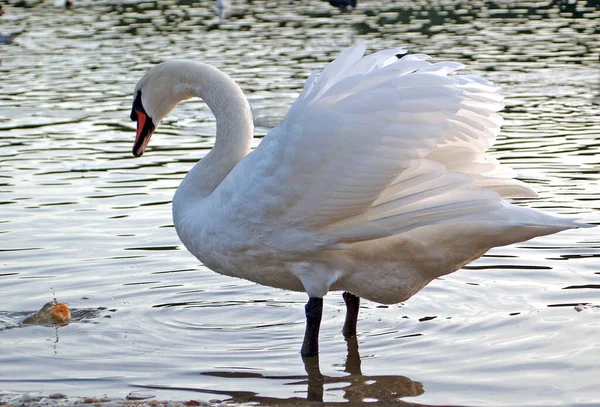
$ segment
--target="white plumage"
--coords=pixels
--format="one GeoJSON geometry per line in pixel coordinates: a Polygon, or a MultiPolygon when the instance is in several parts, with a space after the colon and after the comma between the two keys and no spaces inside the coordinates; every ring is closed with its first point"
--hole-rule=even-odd
{"type": "Polygon", "coordinates": [[[187,249],[213,271],[275,287],[307,292],[310,298],[321,298],[330,290],[346,290],[357,296],[383,303],[403,302],[436,277],[453,272],[496,246],[505,245],[578,226],[570,219],[563,219],[509,203],[502,198],[537,196],[530,187],[513,178],[513,172],[485,154],[500,132],[502,99],[494,85],[478,77],[456,74],[463,65],[453,62],[429,63],[427,55],[405,55],[405,49],[391,49],[364,56],[364,44],[348,48],[321,72],[310,75],[301,94],[280,124],[269,132],[254,152],[248,153],[253,134],[251,110],[243,94],[233,80],[209,65],[186,61],[169,61],[155,67],[138,82],[132,118],[138,118],[138,135],[133,153],[140,156],[155,125],[181,100],[197,95],[207,103],[217,118],[217,138],[214,149],[189,172],[174,196],[173,211],[176,230],[187,249]],[[144,133],[144,121],[151,120],[151,129],[144,133]]]}

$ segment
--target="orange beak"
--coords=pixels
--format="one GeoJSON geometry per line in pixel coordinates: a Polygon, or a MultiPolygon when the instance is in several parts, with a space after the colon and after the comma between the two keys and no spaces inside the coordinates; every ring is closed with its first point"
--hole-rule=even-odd
{"type": "Polygon", "coordinates": [[[137,121],[137,127],[136,136],[132,152],[135,157],[141,156],[144,152],[156,127],[146,112],[142,103],[142,93],[139,89],[134,100],[130,117],[132,121],[137,121]]]}
{"type": "Polygon", "coordinates": [[[132,152],[135,157],[140,157],[144,152],[155,129],[154,125],[151,118],[149,118],[143,110],[135,110],[132,113],[132,117],[135,112],[137,120],[137,127],[136,136],[132,152]]]}

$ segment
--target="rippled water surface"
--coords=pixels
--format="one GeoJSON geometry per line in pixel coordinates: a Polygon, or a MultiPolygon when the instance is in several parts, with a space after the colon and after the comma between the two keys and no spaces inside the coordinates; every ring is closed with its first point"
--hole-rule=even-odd
{"type": "Polygon", "coordinates": [[[219,23],[211,1],[82,1],[74,10],[57,9],[51,1],[29,8],[9,6],[0,20],[0,34],[21,32],[11,43],[0,47],[0,390],[120,396],[141,388],[161,398],[230,400],[270,405],[320,398],[331,403],[366,400],[390,406],[400,400],[421,405],[600,405],[600,241],[597,229],[574,230],[491,251],[456,274],[436,280],[405,304],[384,307],[364,301],[361,308],[358,341],[346,343],[340,334],[345,308],[338,292],[326,296],[321,338],[320,377],[317,364],[304,365],[298,353],[304,330],[304,294],[286,292],[214,274],[183,249],[172,226],[170,200],[182,177],[214,144],[215,120],[201,100],[191,100],[178,107],[160,128],[143,158],[130,157],[135,125],[128,120],[134,83],[152,64],[175,57],[207,61],[237,79],[253,105],[259,137],[279,121],[300,91],[307,74],[331,60],[344,47],[361,39],[372,50],[405,44],[413,51],[467,63],[468,69],[500,84],[507,99],[505,128],[493,152],[540,192],[540,200],[522,201],[524,205],[597,223],[600,194],[600,71],[600,7],[597,2],[464,2],[362,1],[352,14],[344,14],[318,0],[233,2],[232,17],[219,23]],[[18,326],[23,317],[55,297],[73,309],[75,321],[66,327],[18,326]]]}

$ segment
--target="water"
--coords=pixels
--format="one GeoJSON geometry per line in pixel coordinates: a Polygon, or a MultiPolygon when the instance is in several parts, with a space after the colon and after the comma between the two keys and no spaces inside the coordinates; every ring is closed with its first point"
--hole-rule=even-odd
{"type": "Polygon", "coordinates": [[[0,347],[0,390],[122,397],[135,390],[149,391],[158,398],[232,400],[239,403],[290,404],[321,397],[330,403],[363,400],[389,405],[396,400],[429,405],[600,405],[600,290],[600,240],[596,229],[576,230],[494,250],[461,271],[437,280],[404,304],[385,307],[364,301],[360,313],[358,343],[346,343],[340,334],[345,309],[339,293],[326,296],[321,339],[320,376],[315,365],[305,367],[298,353],[303,333],[305,295],[277,290],[211,273],[181,247],[171,223],[170,200],[183,175],[214,143],[214,118],[200,100],[186,101],[163,123],[143,158],[131,158],[135,124],[128,120],[134,84],[154,63],[174,57],[207,61],[232,75],[246,92],[256,116],[258,136],[262,136],[283,117],[312,69],[320,68],[346,46],[361,39],[373,50],[405,44],[412,50],[466,63],[469,70],[501,84],[507,97],[506,124],[494,152],[540,192],[541,200],[523,201],[525,205],[598,223],[600,133],[599,10],[597,2],[394,2],[362,1],[355,13],[342,15],[324,2],[255,2],[233,4],[231,19],[219,23],[211,2],[177,1],[80,2],[74,10],[57,9],[49,1],[32,8],[8,7],[0,20],[0,34],[22,31],[12,45],[0,45],[0,347]],[[72,308],[76,320],[66,327],[18,326],[21,319],[55,297],[72,308]]]}

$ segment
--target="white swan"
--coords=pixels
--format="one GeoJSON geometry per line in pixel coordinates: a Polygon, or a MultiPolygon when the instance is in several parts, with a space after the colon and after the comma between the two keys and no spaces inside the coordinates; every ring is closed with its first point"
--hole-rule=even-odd
{"type": "Polygon", "coordinates": [[[306,306],[307,327],[301,353],[304,357],[317,354],[323,296],[330,290],[343,290],[347,308],[344,336],[355,335],[359,296],[380,303],[397,303],[408,299],[435,278],[452,272],[483,255],[489,249],[580,226],[571,219],[562,219],[509,203],[501,198],[537,196],[530,187],[512,178],[513,172],[484,154],[500,130],[502,98],[493,84],[477,77],[454,74],[462,66],[454,62],[427,63],[425,55],[405,55],[405,49],[390,49],[363,57],[365,46],[360,44],[350,47],[318,74],[314,72],[284,119],[250,152],[253,129],[252,111],[241,89],[231,78],[208,64],[179,60],[160,63],[143,76],[135,88],[131,120],[137,120],[137,133],[132,154],[141,157],[156,126],[179,101],[196,96],[203,99],[217,118],[217,133],[214,148],[186,174],[172,201],[175,229],[186,248],[213,271],[278,288],[307,292],[309,300],[306,306]]]}

